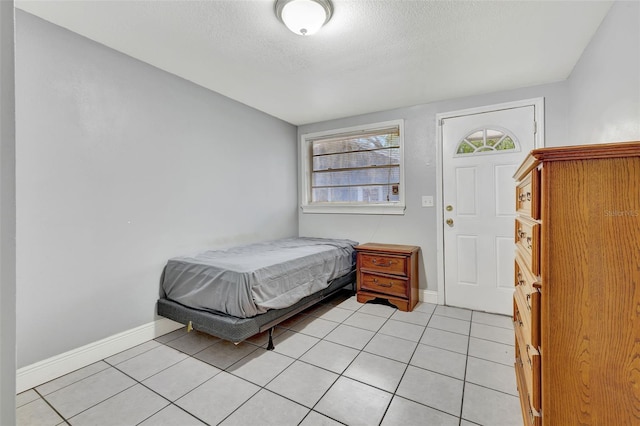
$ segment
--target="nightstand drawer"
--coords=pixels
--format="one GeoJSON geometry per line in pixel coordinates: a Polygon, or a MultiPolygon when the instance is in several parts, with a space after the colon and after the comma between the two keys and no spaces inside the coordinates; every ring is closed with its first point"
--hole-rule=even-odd
{"type": "Polygon", "coordinates": [[[360,273],[360,289],[363,290],[387,294],[389,295],[408,298],[407,290],[408,286],[408,281],[405,279],[383,275],[364,273],[360,273]]]}
{"type": "Polygon", "coordinates": [[[397,256],[366,253],[360,253],[360,268],[372,271],[401,275],[406,275],[406,264],[407,258],[404,256],[397,256]]]}

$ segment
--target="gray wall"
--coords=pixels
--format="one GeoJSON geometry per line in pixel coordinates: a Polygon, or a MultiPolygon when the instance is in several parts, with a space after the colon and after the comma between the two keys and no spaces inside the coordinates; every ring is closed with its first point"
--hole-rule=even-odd
{"type": "Polygon", "coordinates": [[[436,114],[462,109],[539,97],[545,97],[546,146],[563,144],[567,138],[567,92],[565,82],[542,86],[428,104],[302,126],[298,130],[299,135],[312,132],[341,128],[401,118],[405,120],[405,154],[406,210],[404,216],[384,215],[348,215],[299,213],[299,232],[301,236],[342,237],[361,242],[381,242],[417,245],[421,247],[420,288],[437,291],[437,236],[436,207],[426,208],[421,207],[421,196],[426,195],[436,195],[438,189],[436,185],[436,146],[437,142],[436,125],[436,114]]]}
{"type": "Polygon", "coordinates": [[[169,74],[18,10],[16,14],[17,219],[17,328],[18,368],[153,321],[161,271],[167,258],[209,248],[218,248],[297,234],[296,127],[169,74]]]}
{"type": "Polygon", "coordinates": [[[573,144],[580,144],[640,140],[640,1],[619,1],[614,4],[587,48],[576,65],[569,79],[570,108],[569,106],[570,139],[573,144]]]}
{"type": "Polygon", "coordinates": [[[15,309],[16,293],[15,266],[15,213],[16,209],[15,198],[15,110],[14,87],[14,32],[13,1],[0,1],[0,425],[11,425],[15,423],[16,361],[15,341],[16,335],[16,313],[15,309]]]}

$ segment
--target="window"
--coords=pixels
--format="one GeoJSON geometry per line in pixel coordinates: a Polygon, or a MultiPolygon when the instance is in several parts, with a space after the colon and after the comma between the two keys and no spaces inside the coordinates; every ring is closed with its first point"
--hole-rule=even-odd
{"type": "Polygon", "coordinates": [[[498,153],[506,151],[519,151],[519,147],[517,144],[516,138],[507,131],[485,128],[470,133],[459,142],[456,152],[456,156],[483,153],[498,153]]]}
{"type": "Polygon", "coordinates": [[[404,210],[403,137],[403,121],[399,120],[366,126],[302,135],[301,159],[304,184],[302,198],[302,208],[304,212],[323,213],[403,214],[404,210]]]}

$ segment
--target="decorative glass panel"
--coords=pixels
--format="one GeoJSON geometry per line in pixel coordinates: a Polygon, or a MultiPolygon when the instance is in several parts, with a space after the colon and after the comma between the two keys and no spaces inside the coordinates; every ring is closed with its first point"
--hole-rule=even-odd
{"type": "Polygon", "coordinates": [[[480,153],[484,154],[489,153],[498,153],[508,151],[519,151],[519,147],[516,138],[505,131],[488,128],[474,131],[460,141],[456,150],[456,156],[480,153]]]}

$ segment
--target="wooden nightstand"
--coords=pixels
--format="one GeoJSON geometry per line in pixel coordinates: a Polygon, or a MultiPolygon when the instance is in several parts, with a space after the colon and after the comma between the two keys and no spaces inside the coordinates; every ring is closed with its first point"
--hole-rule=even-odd
{"type": "Polygon", "coordinates": [[[363,303],[378,298],[386,299],[402,311],[411,311],[418,302],[418,255],[420,248],[416,246],[371,243],[367,243],[355,247],[357,254],[357,301],[363,303]]]}

